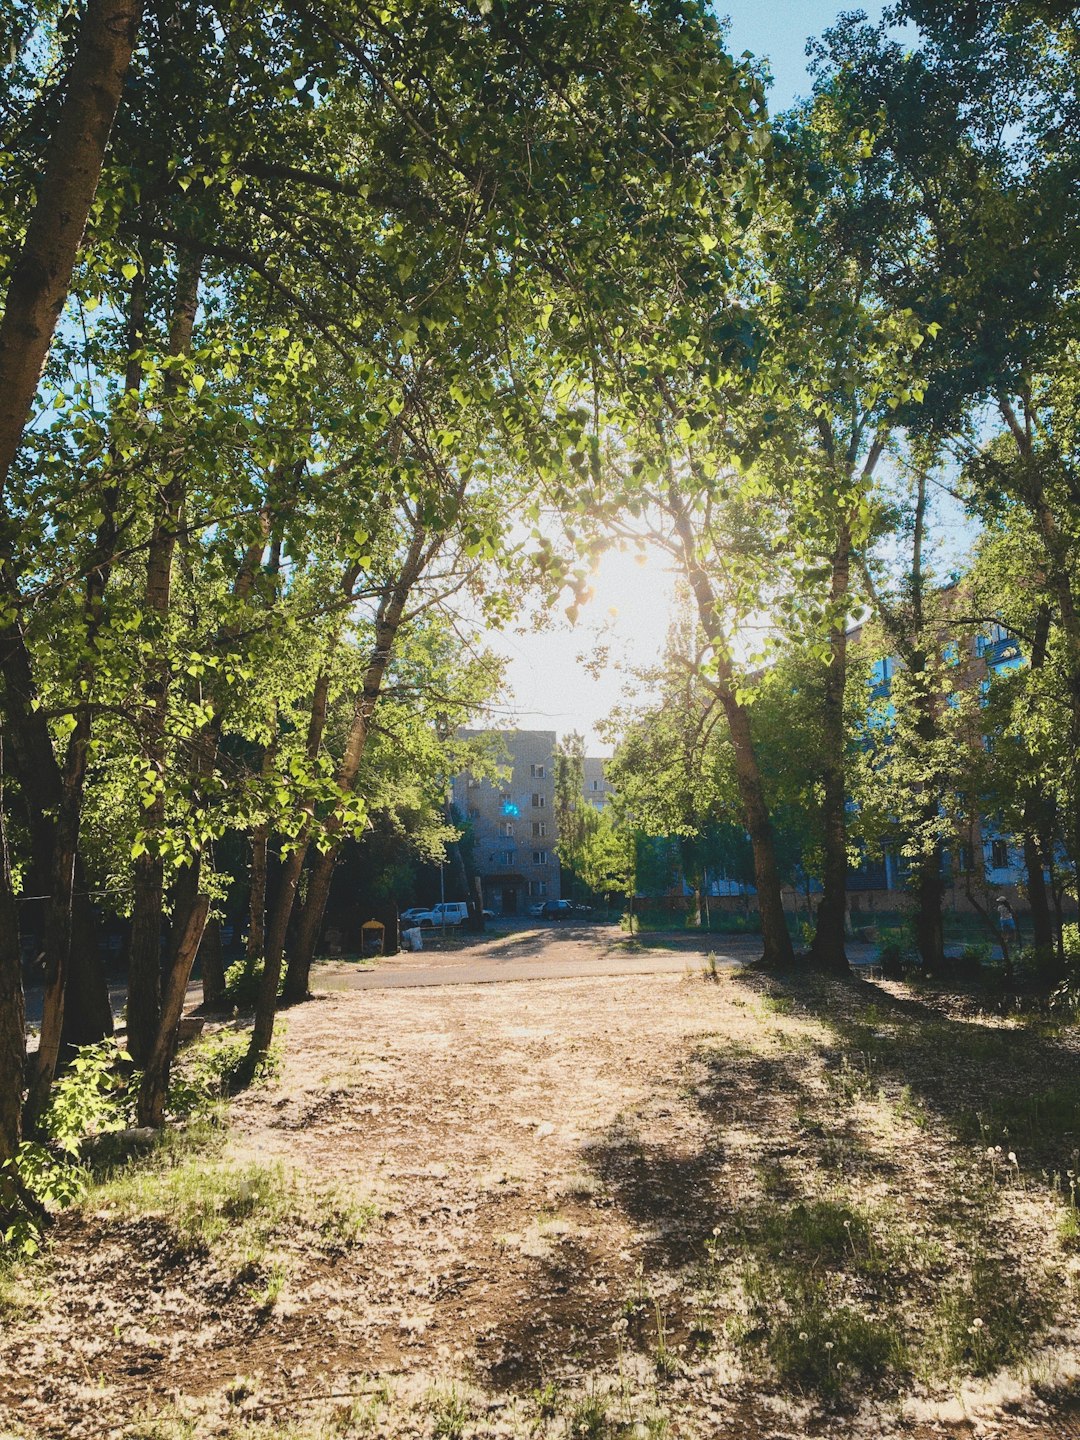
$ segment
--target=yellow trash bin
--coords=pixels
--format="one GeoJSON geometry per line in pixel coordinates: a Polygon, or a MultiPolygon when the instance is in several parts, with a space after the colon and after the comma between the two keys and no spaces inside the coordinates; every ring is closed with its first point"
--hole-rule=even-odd
{"type": "Polygon", "coordinates": [[[382,922],[372,919],[362,923],[361,948],[361,957],[365,958],[384,954],[385,928],[382,922]]]}

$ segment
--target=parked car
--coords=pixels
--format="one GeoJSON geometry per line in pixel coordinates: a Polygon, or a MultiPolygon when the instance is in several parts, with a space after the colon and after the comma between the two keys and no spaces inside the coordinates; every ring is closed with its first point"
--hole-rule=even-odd
{"type": "Polygon", "coordinates": [[[441,902],[427,910],[414,907],[409,911],[402,912],[401,919],[410,926],[431,927],[451,926],[458,927],[468,919],[468,906],[463,902],[441,902]]]}
{"type": "Polygon", "coordinates": [[[543,903],[542,914],[544,919],[560,920],[570,918],[573,913],[573,906],[569,900],[548,900],[543,903]]]}
{"type": "Polygon", "coordinates": [[[402,928],[411,928],[418,925],[431,924],[431,907],[414,906],[400,912],[399,918],[402,928]]]}
{"type": "Polygon", "coordinates": [[[540,901],[529,905],[527,913],[530,917],[539,918],[543,916],[544,912],[544,902],[540,901]]]}

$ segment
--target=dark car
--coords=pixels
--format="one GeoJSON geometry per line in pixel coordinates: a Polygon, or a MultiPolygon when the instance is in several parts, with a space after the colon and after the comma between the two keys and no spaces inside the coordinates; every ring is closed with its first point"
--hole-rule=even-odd
{"type": "Polygon", "coordinates": [[[542,917],[546,919],[559,920],[570,918],[573,913],[573,906],[569,900],[549,900],[544,902],[542,909],[542,917]]]}

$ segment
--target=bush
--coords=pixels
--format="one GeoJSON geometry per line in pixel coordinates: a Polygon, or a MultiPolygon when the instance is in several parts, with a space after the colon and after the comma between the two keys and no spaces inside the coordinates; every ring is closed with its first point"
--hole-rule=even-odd
{"type": "Polygon", "coordinates": [[[138,1075],[130,1070],[130,1058],[112,1038],[99,1043],[79,1048],[69,1066],[56,1079],[48,1108],[42,1118],[42,1131],[48,1143],[24,1141],[15,1157],[0,1168],[0,1251],[30,1256],[39,1249],[49,1210],[66,1208],[81,1197],[89,1180],[89,1171],[78,1159],[83,1142],[89,1137],[122,1130],[133,1124],[138,1075]]]}
{"type": "Polygon", "coordinates": [[[225,974],[225,997],[228,1002],[240,1008],[252,1008],[256,1002],[263,972],[263,966],[261,958],[251,968],[245,956],[227,967],[225,974]]]}
{"type": "MultiPolygon", "coordinates": [[[[169,1092],[168,1109],[175,1117],[206,1113],[231,1093],[233,1081],[243,1063],[248,1050],[249,1036],[247,1031],[224,1029],[203,1038],[183,1053],[173,1071],[169,1092]]],[[[278,1070],[281,1052],[279,1033],[278,1041],[261,1061],[252,1079],[261,1080],[271,1078],[278,1070]]]]}
{"type": "Polygon", "coordinates": [[[959,956],[950,963],[949,970],[951,974],[960,979],[977,979],[990,958],[990,945],[986,942],[965,945],[959,956]]]}
{"type": "Polygon", "coordinates": [[[1051,1009],[1073,1016],[1080,1012],[1080,924],[1072,922],[1062,925],[1062,947],[1065,964],[1065,975],[1051,996],[1050,1003],[1051,1009]]]}

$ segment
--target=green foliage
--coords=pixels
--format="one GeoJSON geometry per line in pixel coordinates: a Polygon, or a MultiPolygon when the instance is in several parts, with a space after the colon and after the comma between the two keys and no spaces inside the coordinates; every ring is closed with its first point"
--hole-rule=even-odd
{"type": "Polygon", "coordinates": [[[965,1373],[983,1377],[1023,1358],[1029,1350],[1032,1329],[1044,1321],[1046,1306],[1028,1286],[1019,1286],[990,1261],[976,1256],[967,1275],[945,1289],[934,1306],[927,1332],[927,1347],[921,1363],[929,1373],[939,1375],[965,1373]]]}
{"type": "MultiPolygon", "coordinates": [[[[235,1078],[240,1071],[248,1048],[249,1035],[246,1030],[223,1029],[200,1039],[180,1054],[171,1074],[167,1108],[172,1115],[182,1117],[212,1114],[216,1106],[232,1092],[235,1078]]],[[[270,1048],[257,1067],[254,1078],[258,1084],[274,1077],[280,1069],[282,1044],[280,1035],[278,1041],[270,1048]]]]}
{"type": "Polygon", "coordinates": [[[42,1128],[52,1142],[69,1155],[78,1154],[81,1142],[88,1136],[122,1129],[134,1123],[136,1086],[130,1072],[131,1057],[111,1038],[97,1044],[80,1047],[53,1086],[49,1106],[43,1118],[42,1128]]]}
{"type": "Polygon", "coordinates": [[[252,962],[244,955],[226,967],[224,976],[225,984],[225,997],[228,1002],[239,1008],[250,1008],[255,1004],[259,991],[263,969],[262,958],[258,957],[252,962]]]}
{"type": "Polygon", "coordinates": [[[91,1177],[88,1168],[79,1160],[86,1139],[124,1129],[133,1122],[137,1077],[130,1075],[130,1057],[112,1039],[79,1048],[53,1088],[50,1103],[41,1121],[45,1142],[23,1141],[14,1158],[0,1168],[0,1253],[34,1255],[42,1243],[44,1221],[50,1211],[66,1208],[80,1200],[91,1177]]]}
{"type": "Polygon", "coordinates": [[[63,1209],[78,1201],[84,1192],[88,1177],[86,1169],[72,1163],[69,1157],[60,1160],[46,1145],[24,1140],[15,1156],[0,1168],[0,1266],[11,1256],[32,1256],[40,1249],[43,1239],[43,1222],[50,1209],[63,1209]]]}
{"type": "Polygon", "coordinates": [[[333,1191],[312,1192],[280,1165],[236,1164],[208,1158],[207,1153],[164,1153],[119,1172],[95,1191],[95,1204],[127,1217],[155,1216],[166,1226],[178,1250],[194,1254],[216,1253],[238,1268],[263,1265],[272,1251],[285,1243],[293,1227],[303,1232],[307,1242],[333,1255],[354,1246],[369,1227],[376,1213],[373,1205],[333,1191]]]}
{"type": "Polygon", "coordinates": [[[566,1415],[566,1431],[568,1440],[605,1440],[610,1432],[608,1420],[610,1406],[607,1398],[594,1390],[574,1401],[566,1415]]]}
{"type": "Polygon", "coordinates": [[[433,1392],[428,1401],[428,1408],[431,1416],[433,1440],[462,1440],[466,1427],[472,1419],[472,1408],[465,1397],[458,1392],[454,1385],[445,1389],[433,1392]]]}

